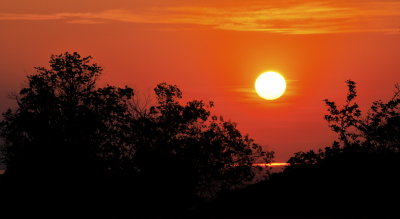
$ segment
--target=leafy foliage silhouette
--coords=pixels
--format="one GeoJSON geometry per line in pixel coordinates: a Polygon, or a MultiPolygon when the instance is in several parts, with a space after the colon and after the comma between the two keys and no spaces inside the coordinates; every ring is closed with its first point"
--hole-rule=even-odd
{"type": "Polygon", "coordinates": [[[242,135],[234,123],[211,115],[210,109],[214,104],[196,100],[181,104],[182,92],[177,86],[164,83],[158,84],[154,90],[156,95],[156,102],[153,106],[141,108],[134,100],[134,92],[132,88],[126,87],[122,88],[108,85],[99,88],[96,83],[103,69],[93,62],[91,57],[82,57],[77,53],[67,53],[52,55],[50,59],[50,68],[37,67],[35,74],[28,76],[28,86],[22,89],[16,97],[18,108],[5,111],[0,126],[0,136],[4,141],[2,147],[3,159],[7,165],[5,176],[10,182],[5,186],[22,188],[17,183],[28,184],[35,182],[42,192],[60,191],[62,187],[75,192],[78,196],[84,189],[97,194],[99,189],[112,200],[121,199],[119,194],[127,194],[123,197],[131,196],[136,201],[155,205],[181,208],[199,200],[213,199],[219,192],[244,186],[253,180],[256,174],[253,162],[271,162],[274,153],[263,151],[261,147],[246,135],[242,135]]]}
{"type": "Polygon", "coordinates": [[[329,127],[338,134],[338,140],[333,143],[331,147],[327,147],[323,150],[316,152],[312,150],[308,152],[298,152],[289,161],[293,167],[300,165],[317,164],[326,159],[332,158],[341,153],[377,154],[398,154],[400,151],[400,101],[400,89],[399,85],[394,86],[396,89],[392,98],[386,103],[381,100],[373,102],[366,116],[362,117],[361,111],[358,104],[354,102],[357,95],[355,81],[346,81],[348,88],[346,102],[340,109],[334,101],[324,100],[328,108],[329,114],[325,115],[325,120],[329,123],[329,127]]]}
{"type": "MultiPolygon", "coordinates": [[[[144,173],[149,172],[155,174],[155,177],[169,178],[173,175],[178,178],[168,185],[178,185],[183,182],[189,187],[187,192],[192,192],[196,196],[209,198],[214,196],[219,191],[242,186],[252,180],[254,175],[252,164],[258,161],[270,162],[274,153],[263,151],[260,145],[254,143],[252,139],[247,136],[243,136],[236,127],[235,123],[228,121],[224,121],[222,117],[211,116],[208,108],[213,106],[212,101],[206,105],[203,101],[191,101],[182,106],[178,101],[182,96],[182,92],[175,86],[162,83],[155,88],[158,105],[150,107],[149,114],[141,118],[140,123],[145,125],[137,129],[146,132],[138,134],[149,140],[137,142],[138,169],[144,173]],[[164,171],[152,171],[160,168],[164,171]]],[[[163,181],[164,186],[169,184],[163,181]]]]}
{"type": "Polygon", "coordinates": [[[397,84],[393,98],[386,102],[380,100],[374,102],[368,112],[363,116],[359,106],[356,102],[357,93],[355,81],[346,81],[348,88],[347,97],[343,106],[339,106],[335,101],[324,100],[327,106],[328,112],[325,118],[330,128],[338,135],[338,139],[329,146],[322,149],[295,153],[288,161],[291,165],[285,168],[283,172],[272,174],[268,179],[240,190],[225,194],[203,209],[198,210],[197,214],[208,215],[216,215],[223,218],[345,218],[399,218],[398,210],[400,190],[400,158],[399,147],[400,125],[399,121],[400,115],[400,89],[397,84]],[[257,209],[266,209],[263,212],[257,209]]]}
{"type": "Polygon", "coordinates": [[[400,145],[399,139],[400,133],[400,99],[399,95],[400,89],[397,84],[393,97],[387,103],[380,100],[374,102],[364,118],[355,99],[357,95],[355,82],[347,80],[348,91],[346,101],[342,107],[338,107],[334,101],[324,100],[328,108],[329,113],[324,117],[331,129],[338,134],[338,140],[333,142],[332,146],[317,151],[299,152],[289,159],[290,166],[286,168],[283,174],[290,180],[300,181],[304,188],[310,188],[309,195],[325,203],[324,205],[316,204],[320,209],[329,210],[329,205],[334,204],[334,200],[341,200],[341,208],[337,210],[336,215],[345,212],[367,216],[382,217],[388,216],[390,218],[396,215],[394,207],[400,203],[396,199],[400,193],[399,187],[400,155],[399,151],[400,145]],[[322,196],[316,191],[325,191],[322,196]]]}
{"type": "Polygon", "coordinates": [[[97,64],[91,64],[91,56],[83,58],[77,53],[65,53],[60,55],[53,55],[50,60],[50,69],[39,67],[35,68],[38,73],[28,76],[28,87],[22,89],[17,97],[18,109],[6,111],[3,115],[4,119],[1,123],[1,135],[5,140],[5,160],[9,172],[24,173],[34,168],[36,174],[41,173],[54,175],[73,173],[90,174],[98,165],[99,158],[116,159],[127,154],[118,150],[126,142],[122,140],[128,136],[129,114],[128,102],[133,96],[132,88],[120,88],[109,86],[102,88],[96,88],[96,81],[102,70],[97,64]]]}

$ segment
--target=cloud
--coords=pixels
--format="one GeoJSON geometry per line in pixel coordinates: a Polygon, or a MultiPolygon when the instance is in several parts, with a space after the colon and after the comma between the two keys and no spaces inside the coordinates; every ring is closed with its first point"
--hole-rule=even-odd
{"type": "Polygon", "coordinates": [[[210,7],[202,6],[149,8],[138,11],[120,10],[109,10],[97,12],[83,13],[22,14],[14,13],[0,13],[0,20],[19,21],[42,21],[59,20],[67,23],[80,24],[94,24],[114,22],[120,22],[152,24],[179,24],[203,26],[212,29],[239,31],[259,31],[292,34],[307,34],[353,32],[399,32],[400,10],[400,2],[396,1],[358,1],[354,0],[349,2],[341,1],[305,2],[295,1],[291,4],[284,4],[262,3],[262,1],[256,1],[248,6],[240,6],[210,7]]]}
{"type": "Polygon", "coordinates": [[[108,22],[104,21],[94,20],[84,19],[77,19],[73,20],[70,20],[66,21],[67,23],[72,24],[103,24],[108,22]]]}
{"type": "Polygon", "coordinates": [[[42,14],[34,14],[26,13],[28,14],[8,13],[0,13],[0,20],[29,21],[41,21],[62,20],[68,23],[72,21],[82,21],[86,21],[82,23],[96,22],[95,23],[99,22],[110,21],[130,22],[137,23],[151,23],[155,22],[154,18],[143,15],[136,15],[127,11],[123,10],[108,10],[104,11],[95,13],[64,13],[42,14]]]}
{"type": "Polygon", "coordinates": [[[28,14],[8,13],[0,13],[0,20],[7,21],[7,20],[14,21],[30,21],[57,20],[62,18],[53,14],[28,14]]]}

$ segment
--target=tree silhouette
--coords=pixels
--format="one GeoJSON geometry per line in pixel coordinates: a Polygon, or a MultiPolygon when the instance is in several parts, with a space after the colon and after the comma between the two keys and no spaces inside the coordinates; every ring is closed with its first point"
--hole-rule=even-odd
{"type": "Polygon", "coordinates": [[[289,161],[294,166],[302,164],[317,164],[325,159],[336,157],[340,154],[345,153],[371,153],[369,154],[390,153],[397,154],[400,150],[400,89],[399,85],[394,86],[396,89],[392,98],[387,103],[380,100],[374,102],[364,118],[358,104],[354,102],[357,95],[355,81],[348,80],[347,82],[348,90],[346,101],[342,107],[338,107],[334,101],[330,101],[326,98],[324,101],[328,107],[329,114],[325,115],[325,119],[328,123],[330,128],[338,134],[338,140],[333,143],[331,147],[327,147],[323,150],[321,149],[317,152],[312,150],[308,152],[298,152],[289,161]]]}
{"type": "Polygon", "coordinates": [[[398,118],[400,112],[399,107],[399,86],[396,86],[395,94],[388,102],[378,101],[374,102],[367,114],[364,117],[355,101],[357,95],[355,83],[347,80],[348,93],[345,103],[341,106],[334,101],[324,100],[328,108],[328,112],[325,118],[328,122],[329,127],[338,135],[338,139],[329,146],[321,149],[295,153],[288,161],[291,165],[285,168],[283,172],[271,174],[268,179],[238,190],[223,194],[209,205],[203,206],[195,212],[202,217],[220,218],[399,218],[398,210],[400,190],[398,185],[400,184],[399,170],[400,164],[400,155],[398,151],[399,128],[398,118]]]}
{"type": "Polygon", "coordinates": [[[45,186],[60,190],[61,187],[76,189],[87,180],[87,185],[73,194],[87,193],[89,189],[97,194],[101,190],[109,200],[122,204],[122,196],[143,204],[151,205],[182,208],[200,200],[212,199],[220,192],[242,187],[251,182],[256,174],[254,162],[271,162],[274,153],[265,151],[249,137],[240,133],[234,122],[226,121],[221,117],[211,115],[212,102],[207,103],[197,100],[181,103],[182,93],[177,86],[164,83],[158,84],[154,90],[156,95],[156,103],[146,108],[140,108],[133,99],[134,94],[132,89],[128,87],[121,88],[113,86],[98,87],[96,83],[103,69],[92,61],[91,57],[82,57],[77,53],[67,53],[50,57],[50,68],[37,67],[35,74],[28,76],[28,86],[22,89],[16,97],[17,108],[8,110],[3,115],[3,119],[0,123],[0,136],[5,140],[2,149],[7,166],[6,177],[28,184],[38,181],[43,191],[51,191],[45,186]],[[73,180],[76,186],[71,186],[73,180]]]}
{"type": "Polygon", "coordinates": [[[394,206],[399,205],[398,201],[388,201],[396,199],[400,193],[398,185],[400,181],[398,176],[400,163],[399,143],[400,129],[400,107],[399,87],[397,84],[394,95],[388,102],[378,101],[374,102],[365,116],[361,114],[358,104],[354,102],[357,95],[355,82],[347,80],[348,92],[345,104],[339,108],[334,101],[324,100],[328,108],[329,113],[325,117],[331,129],[338,134],[338,140],[333,142],[332,146],[326,147],[317,151],[311,150],[307,152],[298,152],[287,161],[292,164],[283,171],[284,180],[297,182],[301,190],[293,193],[304,198],[313,196],[313,200],[306,199],[323,211],[327,210],[335,204],[334,200],[340,200],[341,206],[335,213],[348,212],[377,217],[391,216],[395,214],[394,206]],[[312,201],[319,200],[319,202],[312,201]]]}
{"type": "Polygon", "coordinates": [[[91,63],[91,57],[82,57],[77,53],[66,53],[59,55],[53,55],[50,59],[50,68],[36,67],[36,74],[28,76],[28,87],[22,89],[16,98],[18,106],[14,111],[10,109],[3,114],[4,118],[0,124],[1,130],[1,135],[5,140],[4,153],[8,171],[20,173],[35,169],[35,174],[42,172],[46,174],[63,174],[74,173],[91,174],[94,169],[101,166],[98,162],[101,158],[106,160],[113,159],[126,155],[126,151],[120,151],[122,145],[126,145],[125,137],[128,133],[129,117],[128,102],[133,96],[132,88],[120,88],[109,86],[102,88],[96,88],[96,82],[103,69],[96,64],[91,63]]]}
{"type": "Polygon", "coordinates": [[[396,83],[394,95],[388,102],[383,102],[382,100],[376,101],[373,103],[365,119],[361,123],[358,127],[358,130],[361,132],[364,139],[363,145],[371,150],[379,151],[383,152],[385,151],[395,153],[400,153],[400,86],[396,83]]]}
{"type": "Polygon", "coordinates": [[[354,127],[358,127],[360,122],[361,111],[357,103],[354,103],[354,99],[355,99],[357,95],[355,83],[356,82],[349,80],[346,81],[348,87],[348,91],[346,101],[346,103],[340,108],[337,107],[336,103],[327,99],[324,100],[328,108],[328,112],[331,114],[325,115],[325,120],[328,121],[330,128],[339,135],[339,139],[345,146],[349,146],[353,143],[357,143],[358,134],[352,132],[348,130],[354,127]]]}
{"type": "Polygon", "coordinates": [[[228,121],[224,121],[222,117],[211,116],[210,109],[213,105],[213,101],[206,104],[202,101],[194,100],[182,105],[179,101],[182,97],[182,92],[176,86],[161,83],[154,89],[157,97],[157,104],[149,108],[147,115],[140,114],[134,122],[136,132],[135,143],[137,150],[137,168],[148,182],[158,182],[155,187],[160,187],[164,191],[171,191],[176,198],[179,194],[188,197],[212,198],[220,191],[242,186],[253,179],[255,172],[252,164],[256,162],[271,162],[274,153],[263,151],[260,145],[254,143],[252,139],[247,136],[243,136],[237,128],[235,123],[228,121]]]}

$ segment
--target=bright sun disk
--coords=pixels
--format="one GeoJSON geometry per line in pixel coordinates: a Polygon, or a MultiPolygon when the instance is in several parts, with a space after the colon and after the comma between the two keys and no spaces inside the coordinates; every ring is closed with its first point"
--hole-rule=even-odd
{"type": "Polygon", "coordinates": [[[283,76],[280,74],[276,72],[265,72],[258,76],[258,77],[255,82],[255,89],[258,95],[263,98],[269,100],[274,100],[282,96],[284,93],[286,89],[286,82],[283,76]]]}

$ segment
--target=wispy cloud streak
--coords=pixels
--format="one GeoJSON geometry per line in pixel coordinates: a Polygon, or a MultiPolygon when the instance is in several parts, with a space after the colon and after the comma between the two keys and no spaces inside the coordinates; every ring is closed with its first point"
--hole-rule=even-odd
{"type": "Polygon", "coordinates": [[[367,2],[351,1],[347,4],[337,0],[342,4],[336,4],[324,2],[313,2],[299,3],[291,5],[275,6],[271,3],[267,4],[258,4],[246,7],[175,7],[151,8],[135,12],[126,10],[110,10],[98,12],[84,13],[66,13],[36,14],[0,13],[0,20],[19,21],[44,21],[59,20],[67,23],[84,24],[92,24],[116,22],[142,23],[155,24],[180,24],[199,25],[214,29],[241,31],[260,31],[293,34],[305,34],[351,32],[398,32],[400,19],[400,2],[396,1],[371,1],[367,2]]]}

